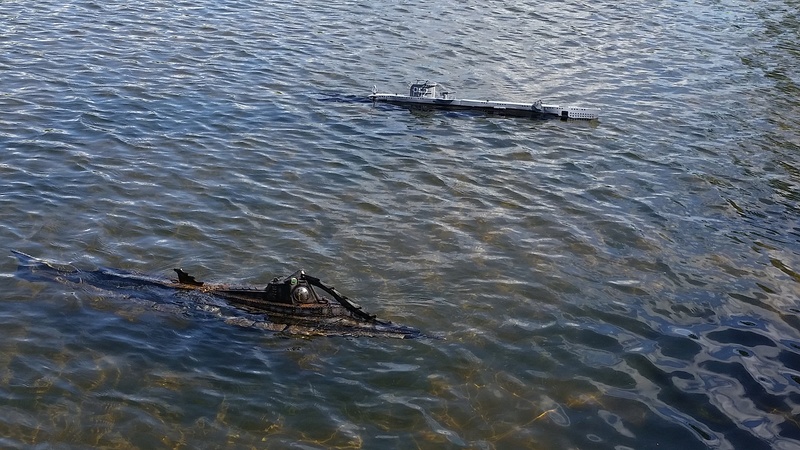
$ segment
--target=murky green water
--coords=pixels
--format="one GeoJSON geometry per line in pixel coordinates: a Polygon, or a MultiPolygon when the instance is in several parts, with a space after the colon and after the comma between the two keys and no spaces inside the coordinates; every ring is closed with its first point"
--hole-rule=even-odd
{"type": "Polygon", "coordinates": [[[382,317],[446,338],[442,340],[299,338],[229,325],[211,315],[162,310],[124,295],[19,279],[10,252],[0,275],[0,447],[146,448],[795,448],[800,446],[800,114],[797,2],[547,2],[543,4],[474,3],[222,2],[0,2],[0,246],[83,268],[113,267],[166,277],[178,266],[211,281],[258,284],[304,267],[382,317]],[[364,101],[373,86],[398,93],[417,77],[443,82],[461,97],[581,104],[604,108],[600,122],[529,121],[460,113],[410,111],[364,101]]]}

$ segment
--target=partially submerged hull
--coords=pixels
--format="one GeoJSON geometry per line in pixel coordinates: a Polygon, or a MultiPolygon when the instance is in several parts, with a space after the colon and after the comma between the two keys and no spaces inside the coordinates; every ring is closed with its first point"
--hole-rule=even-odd
{"type": "Polygon", "coordinates": [[[541,104],[537,107],[535,103],[502,102],[485,100],[457,99],[445,100],[413,97],[396,94],[378,94],[369,95],[373,101],[413,107],[424,107],[448,110],[476,111],[484,113],[520,117],[527,117],[534,118],[548,116],[553,116],[565,119],[593,120],[599,118],[599,109],[593,108],[541,104]]]}
{"type": "Polygon", "coordinates": [[[477,111],[492,114],[534,118],[548,116],[554,116],[564,119],[594,120],[599,118],[600,109],[575,106],[563,106],[548,104],[544,104],[540,101],[529,103],[484,100],[458,99],[452,97],[452,92],[444,91],[440,84],[432,82],[420,80],[410,86],[409,95],[379,93],[375,87],[369,98],[374,102],[382,102],[416,108],[431,108],[451,110],[464,110],[477,111]]]}
{"type": "Polygon", "coordinates": [[[383,320],[365,312],[361,308],[333,288],[322,284],[320,280],[298,271],[288,277],[276,278],[263,289],[205,284],[176,268],[178,280],[162,279],[126,271],[105,268],[89,271],[49,263],[12,249],[19,262],[17,276],[32,282],[49,281],[79,287],[83,286],[109,293],[151,302],[155,305],[170,305],[182,310],[193,309],[215,313],[229,324],[299,335],[354,336],[387,337],[407,339],[423,336],[419,330],[383,320]]]}

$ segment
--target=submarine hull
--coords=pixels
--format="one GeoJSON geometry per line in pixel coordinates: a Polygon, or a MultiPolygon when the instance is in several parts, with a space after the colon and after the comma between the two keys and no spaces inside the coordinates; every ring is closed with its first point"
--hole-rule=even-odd
{"type": "Polygon", "coordinates": [[[18,261],[16,276],[31,282],[52,282],[116,296],[150,302],[158,309],[175,309],[186,312],[194,310],[213,313],[226,322],[235,325],[295,335],[352,336],[399,338],[404,339],[424,337],[419,330],[380,319],[360,311],[360,307],[352,307],[352,302],[341,304],[333,299],[325,298],[319,302],[298,305],[269,302],[264,299],[264,290],[252,288],[232,288],[226,285],[207,285],[203,283],[190,284],[117,269],[101,268],[94,270],[83,270],[67,265],[60,265],[47,262],[18,251],[11,250],[18,261]],[[174,308],[163,308],[164,304],[174,308]]]}

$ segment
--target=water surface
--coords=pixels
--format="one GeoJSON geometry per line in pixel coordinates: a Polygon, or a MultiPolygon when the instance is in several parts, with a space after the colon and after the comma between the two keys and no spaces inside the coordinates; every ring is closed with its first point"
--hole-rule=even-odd
{"type": "Polygon", "coordinates": [[[797,1],[637,2],[546,2],[535,5],[488,3],[224,2],[192,0],[180,2],[3,2],[0,6],[0,247],[86,268],[113,267],[166,277],[177,266],[210,281],[258,284],[303,267],[384,318],[443,336],[445,340],[305,339],[238,327],[208,315],[159,310],[108,292],[33,283],[14,277],[14,258],[2,262],[0,369],[0,445],[9,448],[44,446],[123,448],[795,448],[800,446],[800,114],[797,1]],[[464,97],[580,104],[604,108],[599,122],[531,121],[452,112],[415,112],[363,101],[373,86],[400,93],[417,77],[440,81],[464,97]]]}

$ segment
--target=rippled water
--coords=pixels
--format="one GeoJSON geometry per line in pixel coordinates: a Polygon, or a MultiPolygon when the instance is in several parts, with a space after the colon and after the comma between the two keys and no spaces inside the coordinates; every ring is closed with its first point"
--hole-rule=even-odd
{"type": "Polygon", "coordinates": [[[0,446],[283,448],[798,448],[800,441],[800,64],[798,1],[632,2],[564,1],[513,5],[508,2],[235,2],[189,0],[181,2],[0,2],[0,246],[83,268],[113,267],[166,277],[178,265],[208,280],[260,284],[301,267],[327,281],[381,317],[443,336],[445,340],[298,338],[237,327],[211,317],[161,311],[108,293],[17,279],[11,254],[2,264],[0,315],[0,446]],[[373,85],[397,93],[417,77],[440,81],[464,97],[579,104],[604,108],[600,122],[529,121],[450,112],[417,112],[363,101],[373,85]]]}

